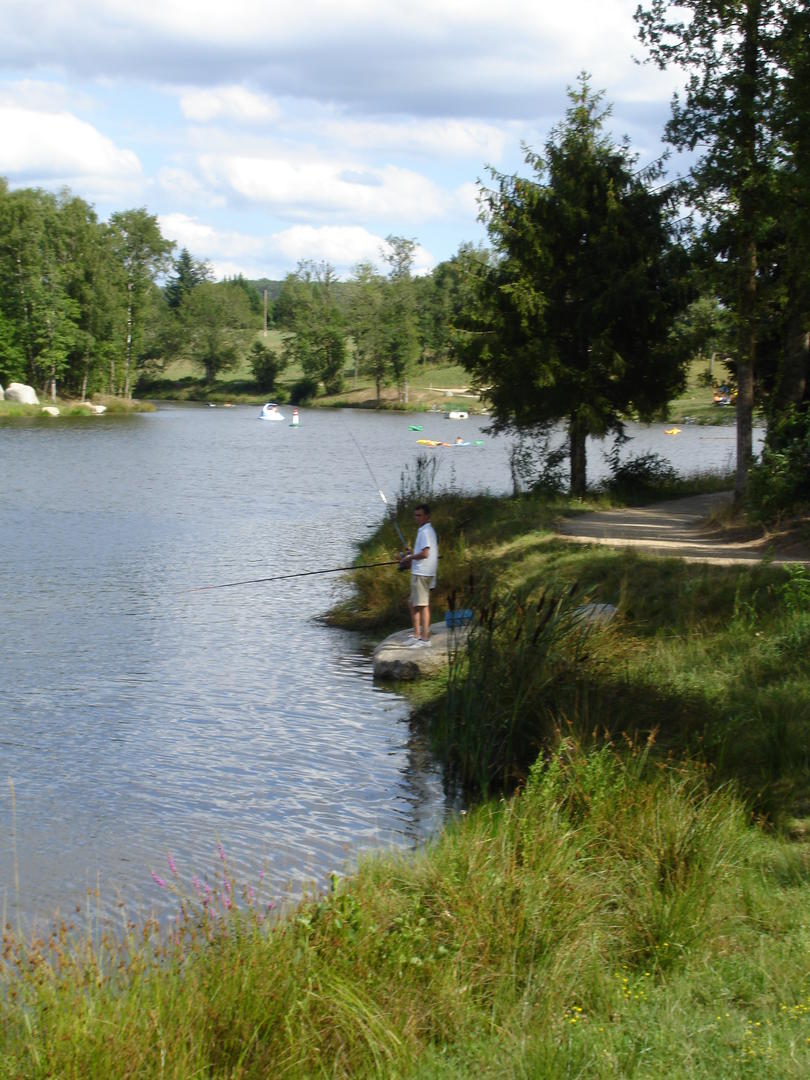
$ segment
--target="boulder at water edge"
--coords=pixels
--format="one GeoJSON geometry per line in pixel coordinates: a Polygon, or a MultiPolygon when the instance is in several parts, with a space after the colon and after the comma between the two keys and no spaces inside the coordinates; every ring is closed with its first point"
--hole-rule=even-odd
{"type": "Polygon", "coordinates": [[[5,389],[5,400],[16,402],[20,404],[39,405],[39,401],[35,390],[30,386],[18,383],[12,383],[5,389]]]}
{"type": "Polygon", "coordinates": [[[54,406],[45,406],[40,410],[44,413],[50,416],[55,417],[60,415],[60,411],[58,407],[54,406]]]}
{"type": "Polygon", "coordinates": [[[408,629],[392,634],[377,646],[373,654],[373,674],[376,679],[410,681],[432,673],[447,665],[457,650],[463,647],[470,630],[469,626],[449,629],[444,621],[431,624],[431,648],[414,648],[409,641],[412,631],[408,629]]]}

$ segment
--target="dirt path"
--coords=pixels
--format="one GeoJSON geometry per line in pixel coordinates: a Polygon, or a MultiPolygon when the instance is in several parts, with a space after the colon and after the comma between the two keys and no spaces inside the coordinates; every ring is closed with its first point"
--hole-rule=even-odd
{"type": "Polygon", "coordinates": [[[752,537],[739,530],[729,529],[712,521],[711,516],[731,505],[732,494],[727,492],[701,495],[637,508],[591,512],[559,519],[556,524],[557,534],[571,542],[636,547],[650,554],[723,564],[744,563],[768,558],[773,562],[810,562],[810,546],[794,537],[783,534],[752,537]]]}

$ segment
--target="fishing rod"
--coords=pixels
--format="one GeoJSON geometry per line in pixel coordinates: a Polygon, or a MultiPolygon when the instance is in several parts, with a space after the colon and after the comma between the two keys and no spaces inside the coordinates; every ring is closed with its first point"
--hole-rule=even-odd
{"type": "Polygon", "coordinates": [[[255,579],[250,579],[211,585],[193,587],[182,591],[204,591],[258,583],[264,583],[338,572],[400,564],[400,560],[396,559],[366,564],[359,564],[278,575],[255,579]]]}
{"type": "Polygon", "coordinates": [[[402,533],[395,518],[394,512],[388,502],[360,445],[349,426],[348,430],[351,437],[366,466],[374,484],[386,508],[390,514],[392,522],[404,549],[409,551],[409,546],[402,533]]]}

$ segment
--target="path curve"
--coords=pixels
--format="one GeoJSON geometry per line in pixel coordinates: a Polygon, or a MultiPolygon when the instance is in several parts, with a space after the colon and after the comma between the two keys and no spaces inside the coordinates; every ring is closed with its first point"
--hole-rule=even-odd
{"type": "Polygon", "coordinates": [[[733,496],[729,491],[695,496],[634,508],[589,512],[559,518],[554,528],[559,536],[571,542],[637,548],[649,554],[722,564],[750,563],[766,558],[775,563],[810,562],[810,554],[806,549],[795,552],[780,551],[773,538],[735,539],[732,533],[711,521],[711,516],[730,506],[733,496]]]}

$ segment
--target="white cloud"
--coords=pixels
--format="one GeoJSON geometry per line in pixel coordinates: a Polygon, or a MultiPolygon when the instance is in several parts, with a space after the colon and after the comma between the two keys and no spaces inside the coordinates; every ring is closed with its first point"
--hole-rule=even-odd
{"type": "Polygon", "coordinates": [[[563,4],[538,3],[534,0],[504,0],[496,6],[482,0],[410,0],[347,0],[339,5],[332,0],[279,0],[270,9],[258,0],[198,0],[144,0],[136,6],[119,0],[84,0],[43,9],[35,0],[7,0],[0,8],[0,59],[8,70],[45,65],[91,78],[128,76],[184,87],[253,86],[246,100],[189,101],[190,109],[218,109],[221,116],[267,106],[278,94],[331,102],[376,114],[393,113],[440,117],[532,117],[543,113],[543,103],[585,68],[593,73],[595,85],[609,88],[633,66],[635,0],[568,0],[563,4]]]}
{"type": "Polygon", "coordinates": [[[375,263],[380,261],[380,250],[384,243],[383,238],[360,226],[326,226],[296,225],[275,234],[271,239],[273,253],[281,256],[287,265],[294,266],[300,260],[324,261],[343,269],[354,266],[359,262],[369,260],[375,263]]]}
{"type": "Polygon", "coordinates": [[[355,162],[315,158],[223,156],[201,155],[200,162],[206,180],[218,190],[224,189],[250,202],[281,211],[287,216],[308,219],[316,215],[346,216],[370,218],[391,217],[412,221],[425,221],[442,215],[448,208],[447,196],[433,181],[415,171],[389,165],[379,168],[358,168],[355,162]]]}
{"type": "Polygon", "coordinates": [[[426,120],[361,121],[346,119],[330,121],[322,125],[321,131],[334,142],[354,148],[393,151],[397,153],[426,155],[437,158],[465,158],[480,162],[500,159],[506,141],[512,136],[503,127],[481,122],[454,119],[426,120]]]}
{"type": "Polygon", "coordinates": [[[267,96],[255,93],[240,86],[229,86],[212,89],[195,89],[184,92],[180,98],[180,106],[184,116],[191,120],[204,123],[213,120],[227,120],[249,124],[258,123],[266,123],[274,120],[281,114],[278,105],[267,96]]]}
{"type": "Polygon", "coordinates": [[[111,139],[102,134],[91,125],[68,112],[45,112],[4,104],[0,109],[0,130],[4,131],[0,145],[0,171],[15,179],[27,181],[39,178],[52,178],[67,182],[109,180],[132,180],[140,177],[141,167],[137,155],[131,151],[117,147],[111,139]]]}
{"type": "Polygon", "coordinates": [[[39,112],[50,113],[92,108],[93,102],[90,96],[62,83],[28,78],[0,86],[0,105],[28,109],[39,112]]]}
{"type": "Polygon", "coordinates": [[[222,207],[226,205],[226,200],[220,195],[215,195],[194,176],[188,169],[171,166],[166,166],[159,170],[157,176],[159,185],[169,197],[184,204],[191,204],[222,207]]]}
{"type": "MultiPolygon", "coordinates": [[[[282,278],[302,260],[325,261],[333,265],[341,276],[346,277],[359,262],[370,261],[382,269],[381,251],[385,245],[384,237],[361,226],[325,226],[297,225],[263,236],[259,236],[221,229],[182,213],[174,213],[159,217],[161,231],[180,248],[186,247],[196,258],[209,262],[218,278],[242,273],[255,278],[261,277],[282,278]]],[[[437,261],[425,247],[418,245],[414,253],[414,273],[429,273],[437,261]]]]}
{"type": "Polygon", "coordinates": [[[478,218],[479,208],[478,200],[479,192],[478,185],[472,182],[468,182],[459,186],[456,190],[455,194],[461,216],[469,217],[472,221],[478,218]]]}
{"type": "Polygon", "coordinates": [[[211,225],[183,213],[177,212],[159,216],[159,222],[162,233],[167,239],[174,240],[180,248],[187,247],[197,258],[213,261],[219,257],[236,258],[243,256],[252,258],[263,251],[267,240],[235,231],[218,229],[211,225]]]}

